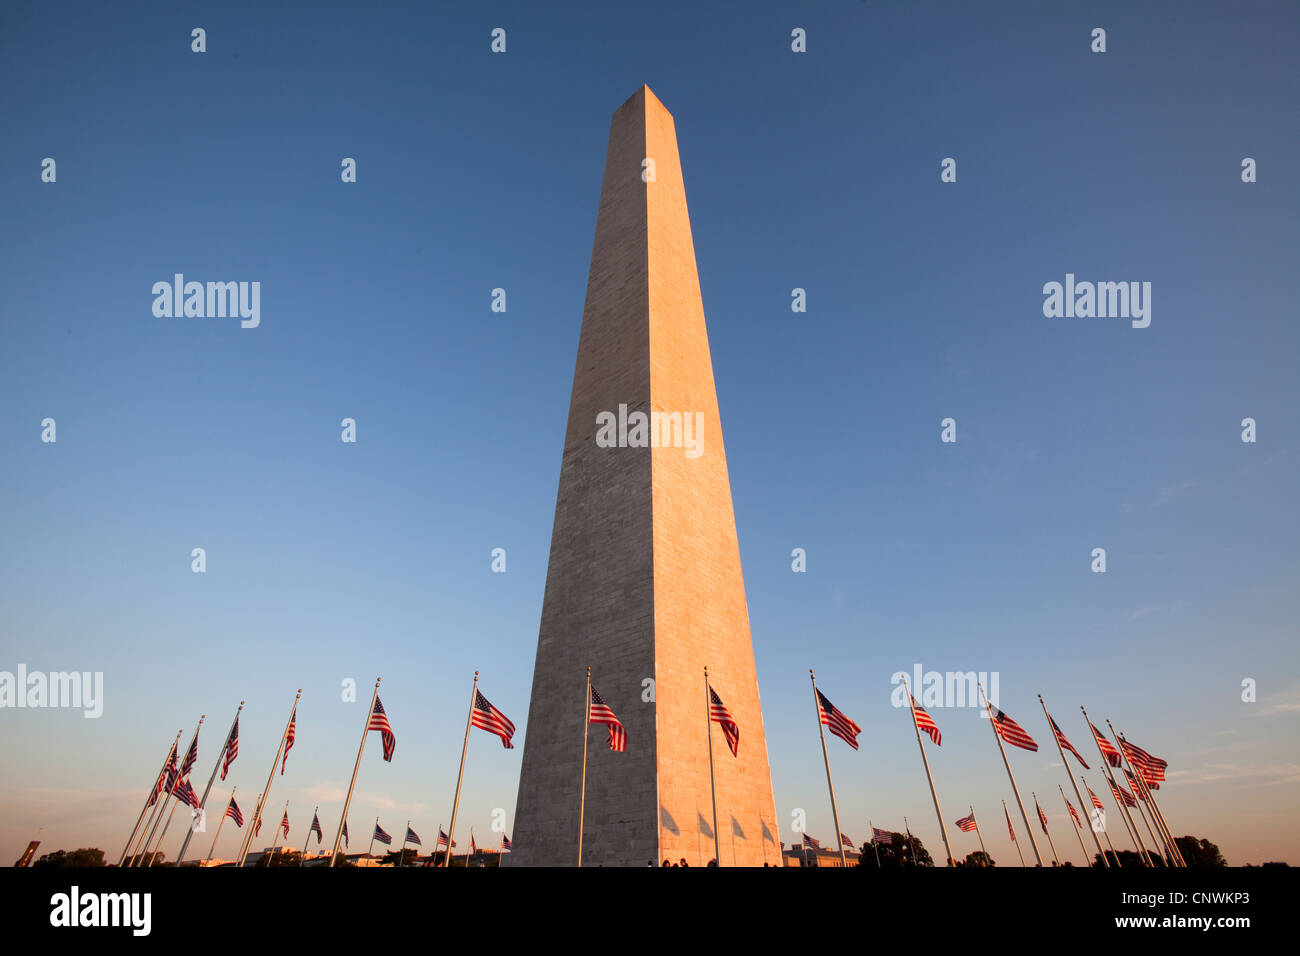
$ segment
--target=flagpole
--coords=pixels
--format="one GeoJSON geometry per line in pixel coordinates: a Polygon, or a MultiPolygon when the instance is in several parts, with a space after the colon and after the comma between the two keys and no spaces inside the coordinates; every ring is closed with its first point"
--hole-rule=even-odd
{"type": "Polygon", "coordinates": [[[983,865],[987,866],[990,859],[988,855],[982,840],[982,833],[980,829],[978,820],[975,816],[972,805],[970,807],[971,816],[975,823],[977,835],[981,847],[981,851],[984,855],[985,861],[983,865]]]}
{"type": "Polygon", "coordinates": [[[1164,840],[1157,837],[1154,829],[1143,808],[1143,799],[1137,788],[1137,777],[1139,776],[1127,754],[1118,734],[1107,717],[1106,722],[1116,740],[1123,764],[1128,764],[1129,775],[1133,782],[1130,786],[1134,793],[1136,806],[1143,822],[1152,838],[1152,845],[1162,857],[1162,866],[1171,867],[1172,863],[1163,857],[1169,852],[1166,844],[1163,854],[1160,850],[1160,845],[1164,840]]]}
{"type": "MultiPolygon", "coordinates": [[[[206,802],[216,776],[217,770],[229,746],[231,734],[237,725],[239,715],[244,705],[242,699],[230,729],[218,755],[208,782],[202,795],[198,809],[200,816],[204,811],[206,802]]],[[[180,866],[195,829],[191,826],[177,856],[176,865],[180,866]]]]}
{"type": "MultiPolygon", "coordinates": [[[[1103,810],[1103,826],[1102,831],[1106,837],[1108,846],[1116,868],[1120,867],[1118,855],[1109,836],[1108,830],[1104,825],[1104,808],[1103,810]]],[[[1092,817],[1090,809],[1089,815],[1091,822],[1092,817]]],[[[1103,859],[1106,857],[1103,853],[1103,859]]],[[[1095,827],[1093,832],[1096,833],[1095,827]]]]}
{"type": "MultiPolygon", "coordinates": [[[[304,846],[300,860],[300,867],[305,866],[306,855],[312,829],[309,827],[305,841],[304,846]]],[[[316,805],[313,812],[313,822],[316,822],[317,819],[316,815],[319,809],[319,805],[316,805]]]]}
{"type": "Polygon", "coordinates": [[[1014,795],[1022,816],[1038,866],[1043,867],[1042,859],[1035,836],[1029,823],[1020,793],[1009,763],[1001,735],[998,731],[991,709],[991,705],[980,682],[979,687],[984,699],[991,729],[994,734],[1012,786],[1014,795]]]}
{"type": "Polygon", "coordinates": [[[1052,851],[1054,863],[1059,869],[1060,866],[1059,855],[1056,850],[1049,830],[1046,824],[1043,820],[1045,816],[1041,810],[1041,807],[1036,798],[1036,793],[1031,790],[1031,795],[1034,800],[1037,812],[1039,813],[1040,821],[1043,830],[1049,841],[1049,845],[1052,851]]]}
{"type": "Polygon", "coordinates": [[[270,788],[274,778],[275,765],[280,762],[280,755],[288,735],[289,727],[293,725],[296,715],[296,707],[303,691],[299,688],[292,708],[290,717],[282,734],[281,740],[277,748],[264,790],[257,803],[257,808],[254,820],[250,822],[241,847],[236,867],[242,868],[245,864],[250,842],[253,838],[256,825],[262,814],[270,788]]]}
{"type": "Polygon", "coordinates": [[[404,833],[404,838],[399,851],[399,857],[397,865],[400,869],[403,864],[404,853],[410,828],[409,827],[410,821],[409,817],[406,826],[406,830],[404,833]]]}
{"type": "Polygon", "coordinates": [[[472,724],[472,719],[477,697],[477,682],[479,673],[476,669],[474,676],[473,686],[471,695],[461,759],[448,834],[448,845],[444,865],[449,868],[451,864],[452,851],[452,843],[454,839],[454,830],[457,816],[459,800],[468,745],[469,734],[472,724]]]}
{"type": "Polygon", "coordinates": [[[136,840],[141,824],[150,805],[150,799],[156,796],[159,782],[165,782],[166,769],[178,745],[180,737],[183,732],[183,727],[178,733],[165,760],[150,789],[136,823],[119,860],[118,866],[122,867],[132,845],[136,840]]]}
{"type": "Polygon", "coordinates": [[[910,833],[910,829],[907,818],[904,814],[905,832],[907,840],[906,844],[909,852],[912,858],[912,864],[915,868],[918,864],[915,848],[915,837],[910,833]]]}
{"type": "Polygon", "coordinates": [[[824,728],[821,717],[822,711],[815,683],[815,675],[810,667],[810,674],[817,716],[817,724],[822,747],[835,828],[840,851],[842,868],[847,868],[847,864],[843,841],[843,836],[838,815],[837,805],[830,768],[824,728]]]}
{"type": "MultiPolygon", "coordinates": [[[[1146,780],[1144,775],[1139,774],[1143,789],[1148,799],[1148,807],[1153,810],[1154,815],[1159,825],[1167,838],[1167,842],[1173,853],[1177,866],[1186,867],[1186,863],[1159,806],[1151,789],[1146,780]]],[[[1123,737],[1124,743],[1128,743],[1127,738],[1123,737]]]]}
{"type": "Polygon", "coordinates": [[[720,855],[717,817],[716,794],[711,730],[712,718],[712,710],[710,694],[711,690],[708,679],[708,669],[707,664],[704,668],[704,674],[706,689],[706,726],[708,737],[708,750],[709,758],[713,824],[713,834],[715,846],[715,859],[720,867],[720,855]]]}
{"type": "MultiPolygon", "coordinates": [[[[334,868],[337,856],[339,844],[342,838],[343,828],[346,824],[348,814],[358,772],[370,726],[377,694],[382,678],[377,677],[371,701],[365,722],[356,760],[340,822],[332,848],[329,866],[334,868]]],[[[370,847],[373,848],[373,834],[370,847]]]]}
{"type": "Polygon", "coordinates": [[[378,828],[378,815],[375,821],[374,829],[372,829],[372,836],[367,853],[367,867],[371,866],[373,861],[373,844],[378,828]]]}
{"type": "Polygon", "coordinates": [[[869,817],[869,826],[871,833],[871,840],[878,868],[882,868],[878,846],[875,836],[875,829],[873,823],[869,817]]]}
{"type": "Polygon", "coordinates": [[[586,680],[584,726],[582,758],[582,771],[580,797],[580,812],[578,842],[578,860],[577,865],[580,869],[582,865],[583,841],[583,832],[585,816],[585,784],[591,704],[591,683],[590,679],[591,667],[588,665],[586,680]]]}
{"type": "MultiPolygon", "coordinates": [[[[1082,827],[1081,822],[1074,819],[1072,814],[1069,813],[1070,807],[1068,800],[1064,793],[1062,786],[1058,783],[1058,789],[1067,805],[1067,813],[1072,822],[1076,822],[1075,832],[1081,848],[1085,863],[1091,866],[1087,859],[1087,852],[1079,831],[1082,827]]],[[[1104,860],[1104,853],[1101,854],[1104,860]]]]}
{"type": "MultiPolygon", "coordinates": [[[[157,818],[165,799],[155,799],[155,805],[146,822],[137,840],[128,854],[129,862],[124,864],[128,867],[135,867],[138,856],[143,852],[143,842],[150,828],[157,818]]],[[[159,791],[158,796],[163,798],[163,792],[159,791]]]]}
{"type": "MultiPolygon", "coordinates": [[[[181,764],[185,763],[183,757],[178,763],[176,777],[171,786],[167,787],[168,793],[160,808],[160,812],[153,823],[153,827],[145,841],[144,848],[146,854],[150,852],[149,848],[161,819],[161,812],[166,809],[183,777],[181,764]]],[[[206,715],[202,715],[190,742],[190,748],[196,744],[198,734],[206,715]]],[[[158,851],[158,846],[156,843],[153,849],[154,854],[158,851]]],[[[152,866],[152,856],[150,862],[147,866],[152,866]]],[[[170,822],[170,813],[167,820],[170,822]]],[[[135,865],[139,865],[138,859],[135,865]]]]}
{"type": "MultiPolygon", "coordinates": [[[[1012,834],[1012,841],[1016,848],[1022,867],[1026,866],[1022,852],[1019,846],[1019,843],[1012,834]]],[[[1003,798],[1004,813],[1009,824],[1009,813],[1005,805],[1005,801],[1003,798]]],[[[1011,832],[1009,827],[1009,833],[1011,832]]]]}
{"type": "MultiPolygon", "coordinates": [[[[161,846],[164,841],[175,813],[180,804],[179,796],[172,805],[162,832],[157,842],[154,846],[154,855],[145,866],[152,867],[156,856],[160,850],[161,846]]],[[[176,784],[177,788],[181,785],[182,780],[178,777],[176,784]]]]}
{"type": "Polygon", "coordinates": [[[1166,866],[1172,868],[1179,865],[1172,850],[1169,837],[1156,815],[1156,810],[1152,804],[1150,789],[1146,784],[1145,776],[1134,762],[1127,749],[1128,745],[1127,739],[1121,736],[1107,718],[1107,723],[1115,737],[1123,760],[1128,764],[1129,775],[1133,781],[1132,789],[1139,801],[1139,809],[1150,833],[1153,821],[1159,837],[1152,833],[1154,842],[1164,845],[1163,861],[1166,866]],[[1143,812],[1142,803],[1146,803],[1146,808],[1143,812]]]}
{"type": "MultiPolygon", "coordinates": [[[[205,863],[210,862],[215,849],[215,845],[218,839],[227,814],[223,812],[208,855],[205,860],[205,863]]],[[[236,788],[232,788],[229,799],[233,802],[236,788]]],[[[229,810],[229,803],[227,808],[229,810]]]]}
{"type": "Polygon", "coordinates": [[[471,854],[474,848],[474,844],[472,832],[472,825],[470,828],[470,841],[467,847],[465,869],[469,868],[471,854]]]}
{"type": "MultiPolygon", "coordinates": [[[[1053,732],[1053,737],[1075,793],[1081,807],[1086,809],[1086,805],[1083,800],[1077,784],[1056,731],[1056,725],[1046,709],[1042,694],[1037,694],[1043,711],[1049,722],[1049,726],[1053,732]]],[[[1095,830],[1093,830],[1094,842],[1096,843],[1098,852],[1103,862],[1104,867],[1109,868],[1109,864],[1103,851],[1095,830]]],[[[1084,856],[1086,861],[1086,849],[1084,856]]],[[[1062,795],[1064,796],[1062,787],[1062,795]]]]}
{"type": "Polygon", "coordinates": [[[903,680],[908,697],[912,721],[927,777],[947,854],[947,865],[950,867],[955,865],[946,829],[946,825],[941,812],[936,790],[929,764],[916,719],[914,700],[910,692],[910,688],[904,675],[903,680]]]}
{"type": "Polygon", "coordinates": [[[1129,830],[1130,837],[1133,841],[1139,856],[1145,866],[1149,867],[1153,866],[1148,855],[1140,835],[1116,784],[1107,759],[1097,734],[1088,716],[1085,708],[1081,705],[1080,707],[1098,750],[1104,774],[1107,778],[1112,788],[1112,795],[1129,830]]]}
{"type": "Polygon", "coordinates": [[[1143,866],[1148,866],[1152,865],[1139,848],[1138,841],[1134,834],[1134,825],[1127,815],[1127,810],[1122,799],[1118,793],[1112,776],[1103,773],[1104,778],[1110,786],[1112,791],[1112,800],[1116,805],[1121,821],[1125,824],[1126,831],[1143,866]]]}
{"type": "Polygon", "coordinates": [[[271,866],[271,861],[275,858],[278,853],[278,844],[281,836],[281,832],[284,827],[283,821],[287,818],[287,808],[290,803],[287,799],[283,813],[282,821],[278,822],[276,826],[275,836],[270,856],[268,859],[267,866],[271,866]]]}
{"type": "MultiPolygon", "coordinates": [[[[438,825],[438,835],[435,840],[435,849],[433,853],[433,857],[435,860],[441,847],[441,841],[442,835],[441,822],[438,825]]],[[[448,846],[450,843],[450,839],[448,839],[448,846]]]]}

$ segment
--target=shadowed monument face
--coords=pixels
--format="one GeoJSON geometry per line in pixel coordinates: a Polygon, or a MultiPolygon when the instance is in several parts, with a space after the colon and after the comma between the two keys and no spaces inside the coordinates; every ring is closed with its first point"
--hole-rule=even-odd
{"type": "Polygon", "coordinates": [[[723,866],[780,863],[775,813],[729,481],[682,174],[672,116],[645,86],[613,114],[566,433],[516,813],[513,865],[574,865],[577,861],[586,668],[592,667],[592,683],[628,731],[626,752],[610,752],[605,727],[593,723],[588,743],[583,865],[643,865],[666,858],[704,865],[715,855],[704,672],[739,728],[738,756],[732,756],[718,724],[712,725],[720,862],[723,866]]]}

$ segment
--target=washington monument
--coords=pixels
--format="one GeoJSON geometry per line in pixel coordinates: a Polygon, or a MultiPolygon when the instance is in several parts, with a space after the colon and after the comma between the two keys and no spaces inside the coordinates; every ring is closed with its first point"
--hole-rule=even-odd
{"type": "Polygon", "coordinates": [[[684,858],[694,867],[714,859],[715,838],[708,735],[711,728],[719,866],[779,864],[777,825],[729,480],[697,269],[673,117],[644,85],[614,113],[611,125],[564,446],[519,789],[511,865],[577,865],[586,677],[627,729],[626,751],[610,752],[605,728],[593,723],[587,746],[582,865],[636,865],[684,858]],[[738,754],[733,755],[718,723],[709,724],[704,669],[708,666],[710,684],[739,728],[738,754]]]}

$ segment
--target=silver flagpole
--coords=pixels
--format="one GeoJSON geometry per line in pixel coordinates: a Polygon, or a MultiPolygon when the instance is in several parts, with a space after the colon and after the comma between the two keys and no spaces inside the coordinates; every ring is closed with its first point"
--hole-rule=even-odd
{"type": "MultiPolygon", "coordinates": [[[[1125,824],[1126,831],[1143,866],[1152,866],[1149,860],[1143,855],[1135,836],[1132,822],[1127,818],[1125,806],[1115,787],[1113,778],[1103,772],[1103,778],[1111,787],[1113,801],[1116,805],[1121,821],[1125,824]]],[[[1117,866],[1120,866],[1117,855],[1117,866]]]]}
{"type": "Polygon", "coordinates": [[[476,669],[474,676],[473,686],[471,695],[461,759],[448,834],[448,845],[444,861],[444,866],[450,869],[452,853],[452,843],[454,839],[454,832],[458,809],[459,798],[463,779],[463,771],[467,753],[469,734],[472,724],[472,719],[477,697],[477,682],[479,673],[476,669]]]}
{"type": "Polygon", "coordinates": [[[994,734],[1012,786],[1014,795],[1022,816],[1038,866],[1043,866],[1042,859],[1034,834],[1028,820],[1021,796],[1009,763],[1001,735],[998,731],[991,709],[991,705],[980,682],[979,687],[984,699],[991,729],[994,734]]]}
{"type": "Polygon", "coordinates": [[[970,806],[970,810],[972,818],[975,822],[977,835],[980,843],[981,851],[984,855],[985,859],[984,865],[987,866],[990,859],[988,855],[982,840],[982,833],[980,829],[979,823],[974,814],[973,806],[970,806]]]}
{"type": "Polygon", "coordinates": [[[373,844],[378,828],[378,817],[376,817],[374,828],[372,831],[372,836],[367,853],[367,868],[372,864],[373,844]]]}
{"type": "MultiPolygon", "coordinates": [[[[1107,845],[1109,846],[1111,856],[1114,861],[1114,866],[1118,868],[1120,865],[1117,853],[1109,836],[1108,828],[1104,827],[1104,807],[1102,819],[1103,825],[1102,832],[1106,837],[1107,845]]],[[[1089,809],[1090,822],[1092,819],[1092,811],[1095,807],[1089,809]]],[[[1094,827],[1094,833],[1097,831],[1094,827]]]]}
{"type": "Polygon", "coordinates": [[[835,828],[840,852],[842,868],[847,868],[847,864],[837,806],[831,773],[823,723],[821,718],[822,710],[815,682],[815,675],[810,667],[810,674],[817,716],[817,723],[822,747],[835,828]]]}
{"type": "Polygon", "coordinates": [[[1137,810],[1152,839],[1152,846],[1161,857],[1162,865],[1169,868],[1172,864],[1167,857],[1168,847],[1161,851],[1160,846],[1163,841],[1161,837],[1157,837],[1156,833],[1143,808],[1143,800],[1139,791],[1132,763],[1129,759],[1120,739],[1108,717],[1106,723],[1116,741],[1117,747],[1121,754],[1122,768],[1124,763],[1128,765],[1128,775],[1132,781],[1130,788],[1134,795],[1137,810]]]}
{"type": "MultiPolygon", "coordinates": [[[[878,868],[882,868],[878,846],[875,836],[875,830],[873,822],[869,819],[869,828],[871,832],[871,840],[878,868]]],[[[915,858],[915,853],[913,850],[913,855],[915,858]]]]}
{"type": "MultiPolygon", "coordinates": [[[[300,867],[305,866],[305,860],[312,830],[309,826],[304,844],[304,846],[300,860],[300,867]]],[[[313,822],[316,822],[317,818],[316,815],[319,809],[319,805],[316,805],[313,812],[313,822]]]]}
{"type": "MultiPolygon", "coordinates": [[[[218,839],[226,817],[227,813],[223,812],[208,855],[205,860],[205,863],[210,862],[214,852],[216,843],[218,839]]],[[[229,798],[232,802],[237,788],[232,788],[229,798]]],[[[229,810],[229,802],[226,809],[229,810]]]]}
{"type": "MultiPolygon", "coordinates": [[[[1070,805],[1061,785],[1058,782],[1058,788],[1067,806],[1067,815],[1071,822],[1076,822],[1075,833],[1080,845],[1085,864],[1091,866],[1087,857],[1087,851],[1079,831],[1082,828],[1081,821],[1075,820],[1073,814],[1070,813],[1070,805]]],[[[1104,852],[1100,855],[1104,858],[1104,852]]]]}
{"type": "Polygon", "coordinates": [[[906,843],[906,846],[911,857],[913,867],[918,866],[915,848],[915,838],[910,832],[910,827],[906,815],[904,815],[906,843]]]}
{"type": "Polygon", "coordinates": [[[916,719],[914,700],[910,692],[910,688],[904,675],[903,680],[908,697],[910,711],[918,745],[921,752],[926,773],[947,854],[947,866],[952,867],[955,863],[946,830],[946,825],[941,812],[936,790],[929,764],[916,719]]]}
{"type": "MultiPolygon", "coordinates": [[[[201,816],[206,806],[206,802],[216,776],[217,770],[229,746],[230,736],[237,724],[240,713],[245,702],[241,700],[230,729],[218,755],[208,782],[200,800],[198,812],[201,816]]],[[[180,865],[194,832],[195,827],[191,826],[181,847],[176,860],[176,865],[180,865]]]]}
{"type": "MultiPolygon", "coordinates": [[[[157,842],[154,846],[154,855],[150,857],[146,866],[150,867],[154,865],[155,859],[164,841],[175,813],[180,804],[179,797],[172,805],[171,810],[168,815],[161,834],[157,842]]],[[[178,777],[177,785],[178,787],[181,781],[178,777]]]]}
{"type": "Polygon", "coordinates": [[[1153,866],[1135,823],[1129,813],[1126,802],[1121,797],[1107,758],[1085,708],[1081,705],[1080,707],[1098,750],[1101,761],[1103,773],[1107,778],[1112,790],[1112,795],[1128,827],[1130,837],[1133,841],[1139,856],[1145,866],[1149,867],[1153,866]]]}
{"type": "Polygon", "coordinates": [[[410,829],[409,827],[410,819],[408,818],[404,834],[404,838],[399,851],[398,867],[401,868],[403,864],[404,856],[404,852],[406,847],[407,839],[410,829]]]}
{"type": "Polygon", "coordinates": [[[591,701],[591,683],[590,679],[591,667],[587,666],[583,742],[582,757],[582,770],[580,796],[580,812],[578,842],[578,858],[577,865],[580,869],[582,865],[583,843],[583,832],[585,816],[585,779],[586,773],[591,701]]]}
{"type": "MultiPolygon", "coordinates": [[[[1019,843],[1012,834],[1012,841],[1016,848],[1022,867],[1026,866],[1022,852],[1020,848],[1019,843]]],[[[1004,814],[1009,824],[1009,813],[1007,809],[1003,798],[1004,814]]]]}
{"type": "Polygon", "coordinates": [[[1036,793],[1031,790],[1031,795],[1034,800],[1037,813],[1038,811],[1040,822],[1045,834],[1048,838],[1055,865],[1059,868],[1060,864],[1059,855],[1054,846],[1054,842],[1045,823],[1042,822],[1045,815],[1041,810],[1041,807],[1036,798],[1036,793]]]}
{"type": "MultiPolygon", "coordinates": [[[[343,828],[346,823],[357,776],[377,697],[377,691],[383,678],[377,677],[364,726],[356,760],[340,822],[332,848],[329,866],[334,868],[337,858],[339,845],[342,838],[343,828]]],[[[373,836],[372,834],[371,849],[373,846],[373,836]]]]}
{"type": "Polygon", "coordinates": [[[121,867],[126,859],[132,845],[136,840],[141,824],[150,805],[150,800],[155,797],[160,781],[165,784],[165,775],[167,767],[178,745],[183,729],[180,729],[163,763],[162,767],[156,777],[145,799],[144,805],[120,858],[118,866],[121,867]]]}
{"type": "Polygon", "coordinates": [[[247,828],[236,865],[240,868],[244,867],[250,843],[256,829],[256,824],[264,810],[269,791],[274,778],[275,765],[280,762],[280,756],[288,734],[289,727],[293,725],[296,715],[296,707],[302,692],[301,687],[297,692],[289,720],[286,724],[274,758],[264,791],[258,801],[255,816],[247,828]]]}
{"type": "Polygon", "coordinates": [[[704,674],[706,689],[706,726],[708,737],[708,751],[709,759],[713,825],[713,834],[715,846],[715,859],[720,867],[720,857],[717,818],[716,792],[712,746],[711,727],[712,722],[711,689],[708,678],[708,669],[707,664],[704,668],[704,674]]]}
{"type": "MultiPolygon", "coordinates": [[[[1053,737],[1077,798],[1082,808],[1086,811],[1087,807],[1083,801],[1071,768],[1064,753],[1063,747],[1057,735],[1054,721],[1046,709],[1042,694],[1037,694],[1040,704],[1049,722],[1049,727],[1053,732],[1053,737]]],[[[1093,830],[1094,841],[1097,846],[1098,853],[1101,858],[1104,867],[1109,868],[1109,864],[1103,851],[1095,830],[1093,830]]],[[[1085,852],[1085,861],[1088,859],[1085,852]]]]}
{"type": "MultiPolygon", "coordinates": [[[[179,785],[183,776],[181,772],[184,758],[181,758],[178,762],[176,779],[168,789],[168,793],[153,824],[153,827],[145,841],[144,848],[146,855],[150,853],[150,845],[153,841],[153,837],[161,820],[161,812],[166,810],[172,799],[175,795],[175,791],[179,785]]],[[[191,741],[190,746],[194,746],[205,716],[202,714],[191,741]]],[[[159,846],[155,844],[152,852],[156,854],[159,846]]],[[[151,866],[153,857],[149,857],[150,861],[146,866],[151,866]]],[[[140,865],[138,857],[135,865],[140,865]]],[[[170,814],[167,820],[170,821],[170,814]]]]}

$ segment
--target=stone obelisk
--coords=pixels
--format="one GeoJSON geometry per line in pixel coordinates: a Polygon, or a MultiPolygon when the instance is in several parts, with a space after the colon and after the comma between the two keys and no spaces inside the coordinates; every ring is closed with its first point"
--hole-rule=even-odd
{"type": "Polygon", "coordinates": [[[627,751],[610,752],[605,726],[592,724],[587,753],[582,865],[657,865],[665,858],[703,866],[715,857],[704,670],[739,728],[738,756],[733,756],[717,723],[712,725],[720,866],[778,864],[777,826],[731,494],[701,296],[673,118],[648,88],[643,86],[613,115],[571,397],[521,772],[511,865],[577,865],[586,676],[627,729],[627,751]],[[654,420],[638,429],[638,414],[654,420]]]}

